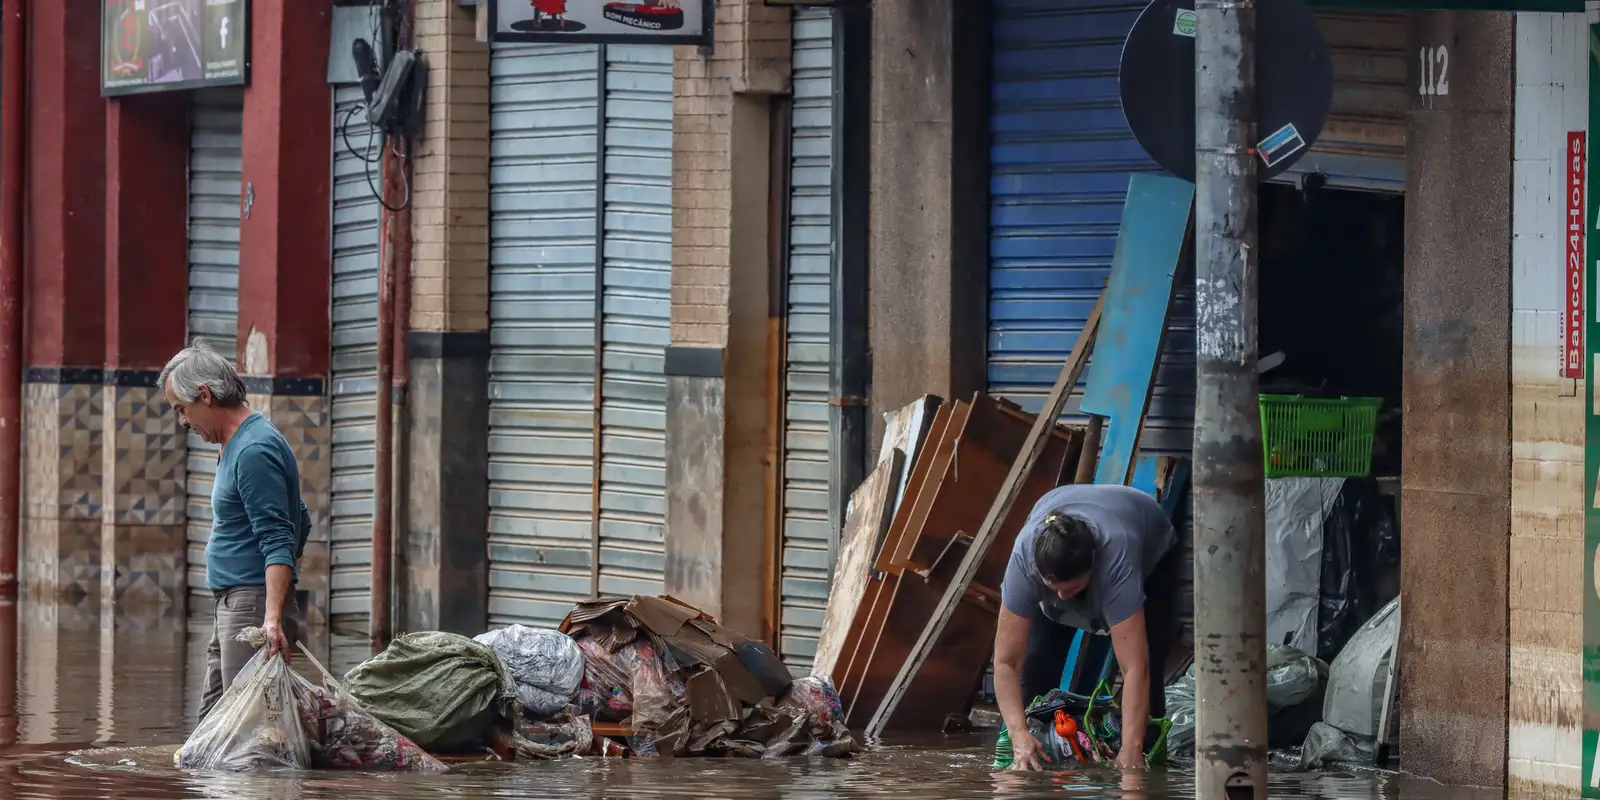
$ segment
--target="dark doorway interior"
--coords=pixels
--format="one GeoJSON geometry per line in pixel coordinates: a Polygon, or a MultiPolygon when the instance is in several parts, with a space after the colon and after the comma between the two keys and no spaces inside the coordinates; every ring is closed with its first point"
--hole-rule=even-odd
{"type": "Polygon", "coordinates": [[[1399,194],[1320,188],[1307,191],[1291,185],[1270,184],[1262,187],[1260,209],[1261,274],[1259,338],[1262,358],[1281,351],[1286,360],[1262,376],[1262,392],[1328,397],[1349,396],[1383,397],[1384,403],[1374,444],[1373,477],[1398,476],[1400,467],[1400,426],[1403,326],[1404,196],[1399,194]]]}

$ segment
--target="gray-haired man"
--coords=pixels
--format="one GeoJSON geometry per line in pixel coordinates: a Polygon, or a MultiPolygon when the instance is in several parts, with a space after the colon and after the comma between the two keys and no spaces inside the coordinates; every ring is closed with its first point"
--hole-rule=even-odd
{"type": "Polygon", "coordinates": [[[209,647],[201,717],[205,717],[255,652],[247,644],[236,641],[237,634],[248,627],[263,627],[268,635],[269,651],[289,658],[291,644],[299,635],[304,622],[293,596],[298,560],[311,524],[301,497],[298,466],[286,438],[263,416],[249,407],[243,382],[230,362],[199,340],[173,357],[159,375],[161,384],[182,425],[222,448],[212,492],[212,528],[206,547],[207,585],[216,597],[216,624],[209,647]]]}

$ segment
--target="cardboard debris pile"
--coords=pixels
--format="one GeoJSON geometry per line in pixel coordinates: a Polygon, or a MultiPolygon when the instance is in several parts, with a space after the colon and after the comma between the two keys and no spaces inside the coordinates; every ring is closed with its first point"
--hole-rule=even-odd
{"type": "Polygon", "coordinates": [[[607,598],[576,605],[560,628],[584,650],[586,675],[578,706],[601,720],[626,718],[631,734],[627,745],[639,755],[686,756],[782,757],[805,755],[848,757],[860,748],[845,726],[836,695],[826,678],[793,679],[769,647],[725,629],[704,613],[673,598],[637,596],[629,599],[607,598]]]}

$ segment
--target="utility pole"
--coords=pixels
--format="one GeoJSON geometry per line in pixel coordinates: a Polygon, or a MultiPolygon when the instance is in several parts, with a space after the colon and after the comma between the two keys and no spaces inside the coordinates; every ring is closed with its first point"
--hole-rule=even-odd
{"type": "Polygon", "coordinates": [[[1258,400],[1257,289],[1258,278],[1255,59],[1256,13],[1251,0],[1196,0],[1196,273],[1197,394],[1194,458],[1195,625],[1197,678],[1196,795],[1199,800],[1266,799],[1267,741],[1264,552],[1264,462],[1258,400]]]}

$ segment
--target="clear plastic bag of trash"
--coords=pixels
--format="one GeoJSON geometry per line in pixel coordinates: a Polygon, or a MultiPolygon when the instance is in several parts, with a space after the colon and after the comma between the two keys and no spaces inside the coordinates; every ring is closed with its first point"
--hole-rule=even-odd
{"type": "Polygon", "coordinates": [[[173,758],[179,769],[218,771],[245,771],[270,768],[309,769],[312,765],[312,750],[315,727],[308,727],[305,713],[317,708],[310,683],[293,671],[280,655],[267,656],[264,637],[258,629],[249,629],[237,637],[260,648],[173,758]]]}
{"type": "Polygon", "coordinates": [[[237,638],[256,647],[257,652],[174,757],[175,766],[185,770],[236,771],[277,768],[298,769],[318,768],[390,771],[445,772],[446,766],[366,711],[308,653],[304,654],[323,675],[323,686],[317,686],[293,671],[280,655],[267,656],[265,633],[257,627],[242,631],[237,638]]]}
{"type": "Polygon", "coordinates": [[[675,665],[658,652],[657,646],[646,640],[638,640],[624,648],[633,650],[632,660],[634,667],[631,679],[631,691],[633,699],[632,725],[637,732],[655,734],[657,739],[671,728],[676,728],[675,722],[688,722],[681,712],[687,708],[687,688],[675,665]]]}
{"type": "Polygon", "coordinates": [[[537,717],[548,717],[561,713],[577,694],[585,675],[584,656],[577,643],[565,634],[555,631],[512,625],[505,628],[479,635],[473,640],[491,648],[511,673],[516,685],[518,700],[527,711],[537,717]]]}
{"type": "Polygon", "coordinates": [[[1370,763],[1374,757],[1375,746],[1371,738],[1354,735],[1323,722],[1318,722],[1312,725],[1300,752],[1299,769],[1309,771],[1320,769],[1339,763],[1370,763]]]}
{"type": "MultiPolygon", "coordinates": [[[[1326,676],[1327,667],[1317,659],[1291,647],[1280,645],[1268,645],[1267,697],[1270,715],[1315,698],[1326,676]]],[[[1195,733],[1196,683],[1196,668],[1193,664],[1177,681],[1166,687],[1167,718],[1172,724],[1167,740],[1169,753],[1185,753],[1193,750],[1195,733]]]]}
{"type": "Polygon", "coordinates": [[[627,718],[633,711],[632,675],[636,661],[635,649],[631,643],[614,653],[607,650],[591,637],[576,640],[583,660],[584,674],[576,702],[582,712],[602,721],[620,721],[627,718]]]}

